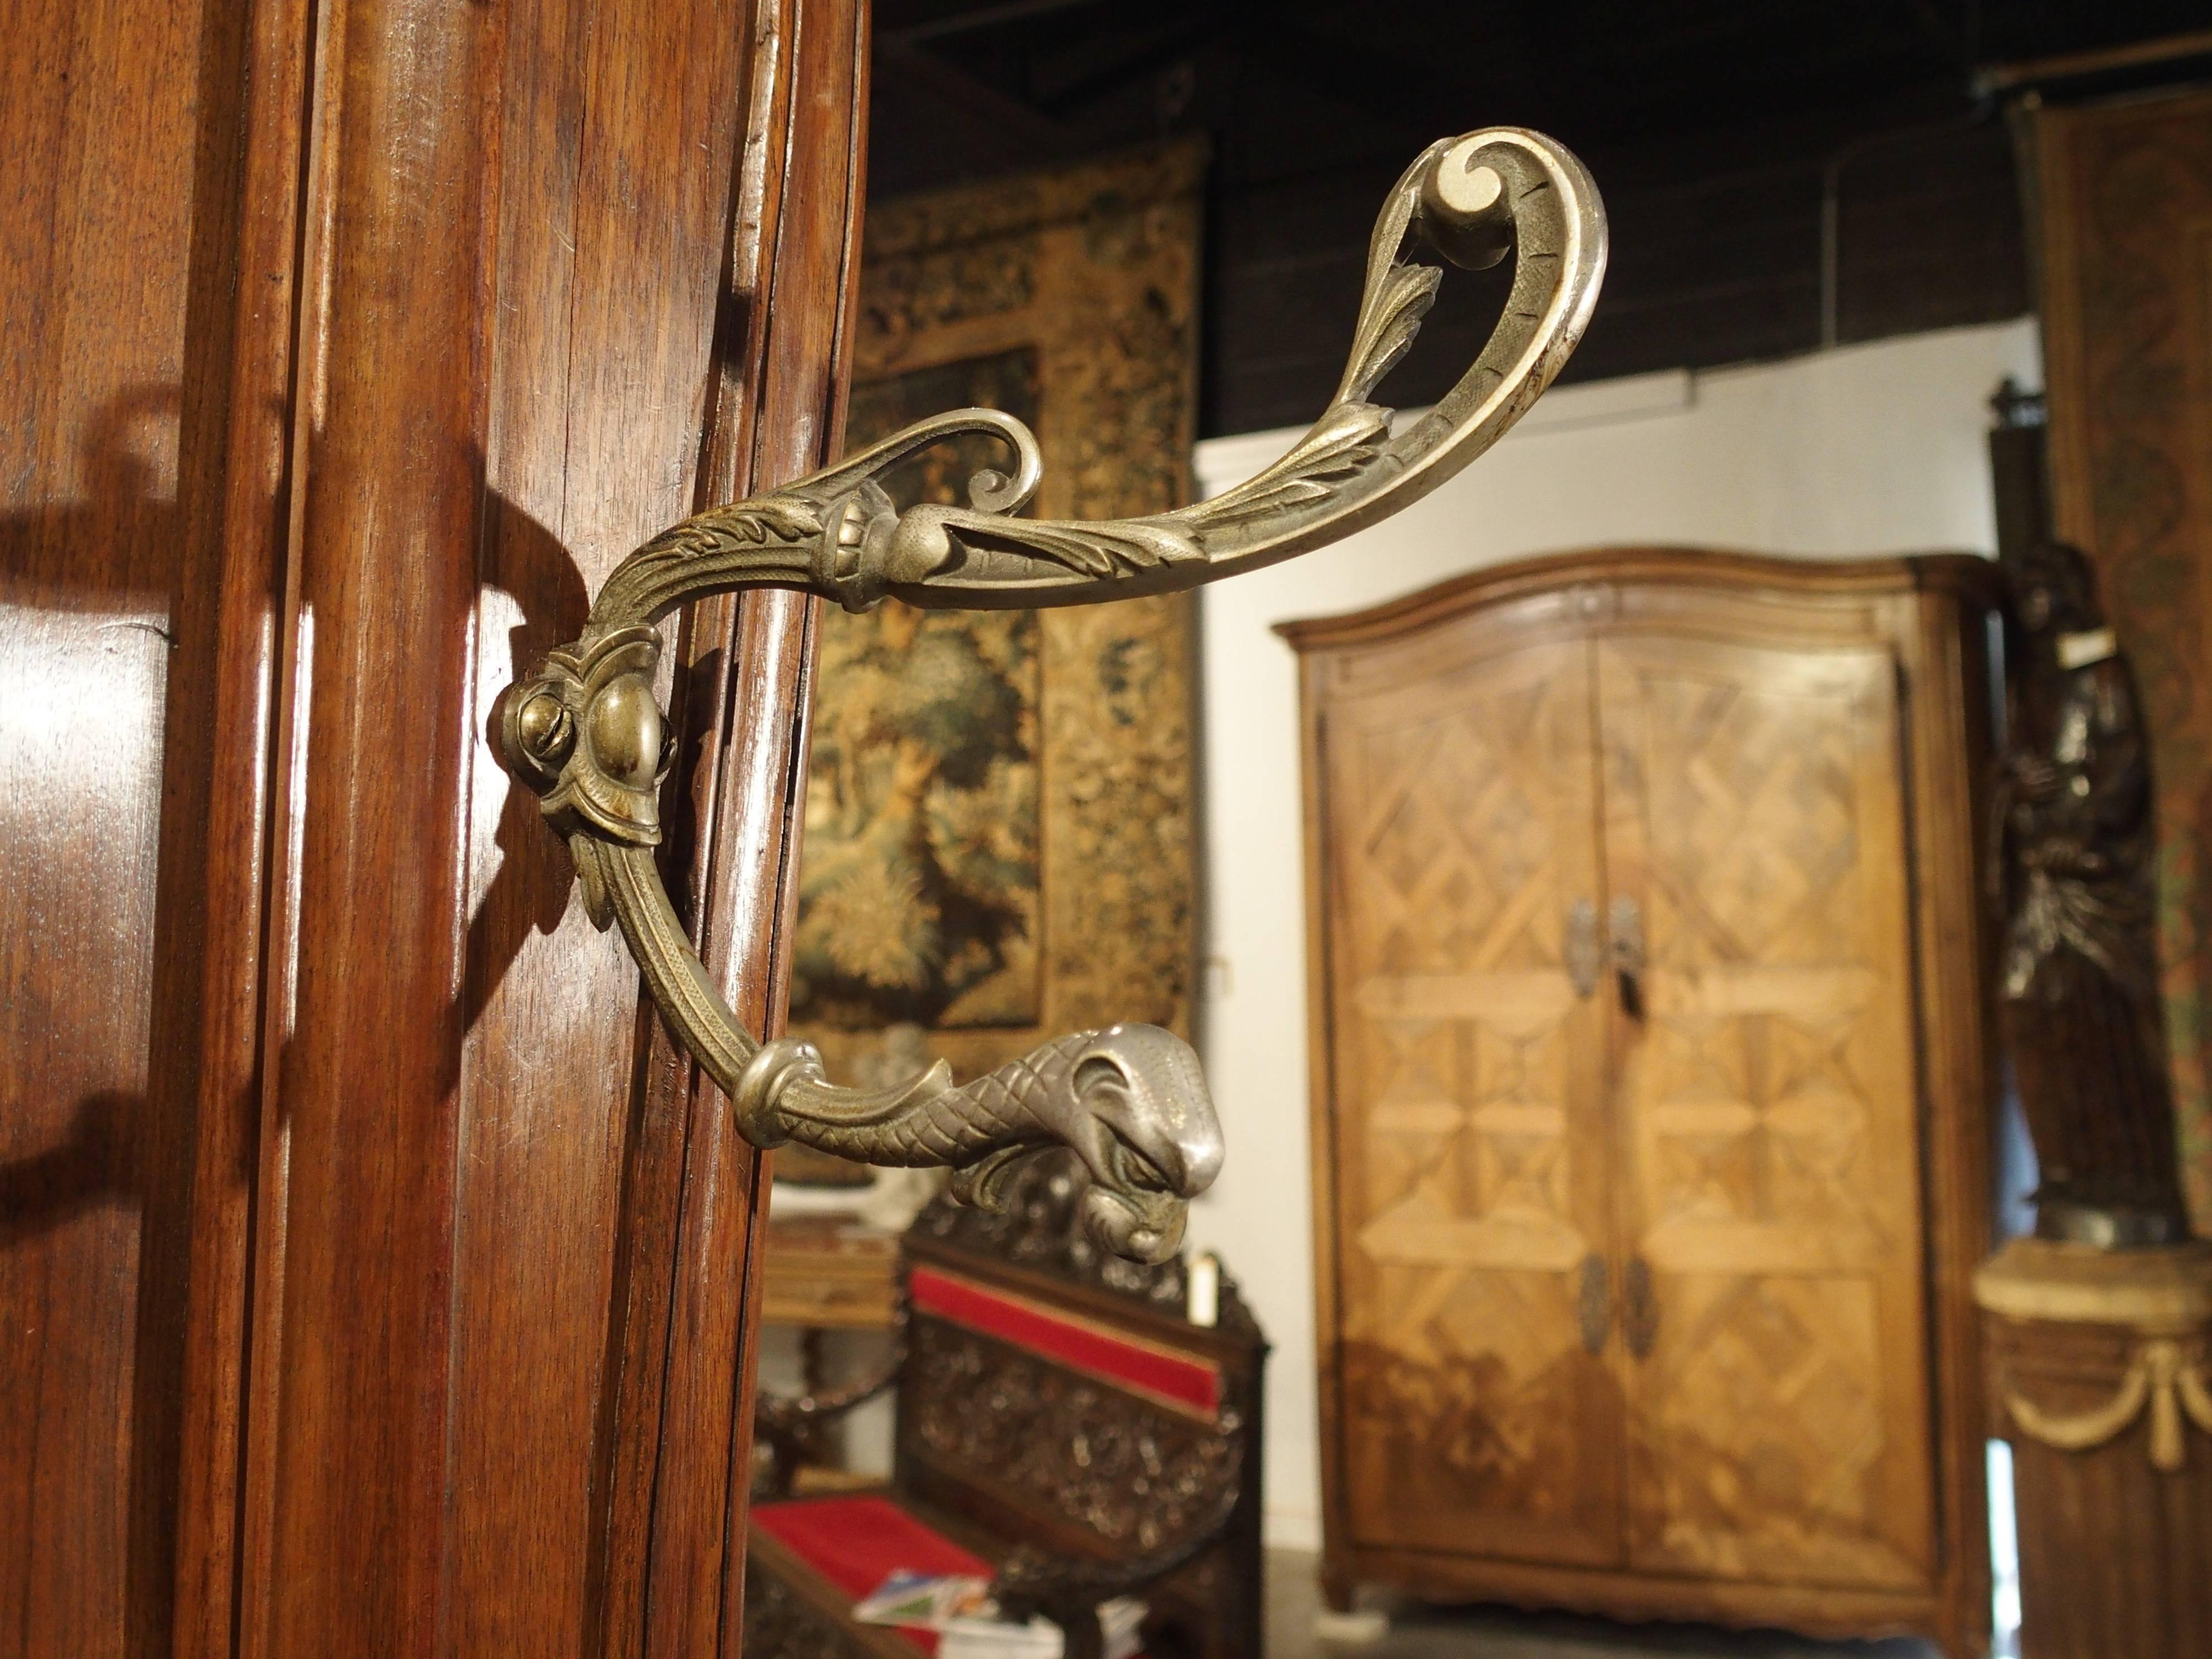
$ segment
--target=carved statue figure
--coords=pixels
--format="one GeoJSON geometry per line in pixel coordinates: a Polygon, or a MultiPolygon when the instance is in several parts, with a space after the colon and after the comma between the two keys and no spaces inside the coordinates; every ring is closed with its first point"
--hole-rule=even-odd
{"type": "Polygon", "coordinates": [[[2150,763],[2134,677],[2100,611],[2090,563],[2077,548],[2045,541],[2005,563],[2017,632],[2010,671],[2013,729],[1994,804],[2007,910],[2001,970],[2002,1018],[2017,1086],[2042,1173],[2036,1201],[2038,1236],[2112,1246],[2163,1244],[2188,1237],[2157,989],[2153,879],[2155,842],[2150,763]]]}

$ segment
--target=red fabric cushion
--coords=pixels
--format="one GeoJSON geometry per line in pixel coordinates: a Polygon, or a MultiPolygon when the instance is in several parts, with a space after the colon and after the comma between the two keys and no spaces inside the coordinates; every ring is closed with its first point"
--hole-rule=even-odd
{"type": "Polygon", "coordinates": [[[1216,1365],[1037,1303],[919,1266],[910,1270],[908,1289],[913,1308],[1025,1349],[1061,1364],[1115,1384],[1172,1408],[1210,1420],[1218,1418],[1221,1393],[1221,1374],[1216,1365]]]}
{"type": "MultiPolygon", "coordinates": [[[[969,1575],[990,1579],[994,1572],[990,1564],[942,1535],[883,1496],[869,1495],[797,1500],[754,1506],[754,1522],[855,1602],[873,1593],[894,1571],[904,1570],[931,1576],[969,1575]]],[[[900,1626],[897,1632],[927,1654],[936,1652],[938,1633],[900,1626]]]]}

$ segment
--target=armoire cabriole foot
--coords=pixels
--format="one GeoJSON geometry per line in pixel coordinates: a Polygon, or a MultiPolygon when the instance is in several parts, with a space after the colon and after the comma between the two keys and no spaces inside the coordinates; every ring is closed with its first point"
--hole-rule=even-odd
{"type": "Polygon", "coordinates": [[[1138,1260],[1159,1261],[1177,1247],[1187,1200],[1210,1184],[1222,1161],[1221,1135],[1194,1055],[1180,1038],[1153,1026],[1120,1026],[1062,1037],[960,1088],[942,1064],[897,1087],[866,1092],[827,1083],[818,1052],[793,1039],[760,1043],[715,992],[663,887],[653,851],[662,837],[658,791],[673,756],[653,684],[662,646],[653,624],[690,600],[756,587],[800,588],[860,611],[889,597],[918,607],[988,609],[1079,605],[1187,588],[1309,551],[1389,514],[1437,486],[1495,441],[1548,386],[1579,337],[1596,295],[1607,250],[1602,209],[1590,179],[1569,153],[1533,133],[1495,128],[1432,144],[1397,181],[1376,225],[1351,359],[1328,410],[1284,458],[1233,490],[1200,503],[1149,517],[1103,522],[1021,520],[1042,475],[1035,439],[1011,416],[974,408],[926,420],[783,489],[696,515],[638,548],[604,583],[580,638],[550,654],[503,697],[500,728],[507,764],[538,793],[546,819],[568,842],[589,915],[602,928],[618,922],[662,1015],[693,1057],[731,1097],[740,1132],[763,1148],[792,1141],[866,1164],[951,1167],[957,1194],[989,1204],[1013,1160],[1050,1144],[1073,1146],[1092,1182],[1085,1212],[1102,1243],[1138,1260]],[[1410,347],[1443,273],[1410,253],[1424,245],[1470,268],[1516,258],[1513,288],[1486,345],[1448,396],[1400,433],[1370,393],[1410,347]],[[998,438],[1013,459],[1011,475],[983,471],[969,481],[970,506],[896,508],[880,480],[927,447],[967,434],[998,438]]]}

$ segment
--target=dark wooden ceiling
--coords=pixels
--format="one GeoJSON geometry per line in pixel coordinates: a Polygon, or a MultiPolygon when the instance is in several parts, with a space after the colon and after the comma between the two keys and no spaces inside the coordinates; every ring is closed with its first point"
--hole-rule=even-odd
{"type": "MultiPolygon", "coordinates": [[[[2207,23],[2207,0],[1550,0],[1510,6],[1481,0],[878,0],[870,183],[878,198],[1098,153],[1170,134],[1203,131],[1213,142],[1200,426],[1213,434],[1297,422],[1316,413],[1336,377],[1357,301],[1359,259],[1376,205],[1405,161],[1433,137],[1489,124],[1532,125],[1575,147],[1600,180],[1613,223],[1613,262],[1596,319],[1571,373],[1584,378],[1672,366],[1699,367],[1809,349],[1823,340],[1821,202],[1832,187],[1839,212],[1832,334],[1843,342],[2021,313],[2028,287],[2010,150],[2002,119],[1972,89],[1978,67],[2142,40],[2207,23]]],[[[1404,404],[1437,396],[1486,324],[1480,284],[1462,283],[1389,392],[1404,404]]]]}

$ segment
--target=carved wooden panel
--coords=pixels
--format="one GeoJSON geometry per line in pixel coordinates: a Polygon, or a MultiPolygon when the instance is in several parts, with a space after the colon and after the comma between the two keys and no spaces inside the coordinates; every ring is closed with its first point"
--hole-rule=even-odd
{"type": "Polygon", "coordinates": [[[2095,558],[2114,625],[2136,667],[2152,731],[2160,823],[2160,927],[2167,1030],[2186,1176],[2198,1231],[2212,1228],[2212,864],[2203,851],[2212,830],[2212,702],[2205,696],[2212,647],[2212,91],[2192,92],[2092,107],[2042,108],[2034,118],[2049,395],[2051,477],[2056,527],[2095,558]]]}
{"type": "Polygon", "coordinates": [[[1335,1019],[1341,1431],[1352,1527],[1362,1540],[1419,1547],[1485,1547],[1534,1559],[1598,1564],[1616,1555],[1619,1396],[1584,1335],[1585,1262],[1604,1255],[1607,1233],[1601,1012],[1569,972],[1577,905],[1596,915],[1595,796],[1588,647],[1576,641],[1524,644],[1489,629],[1444,672],[1382,685],[1337,706],[1326,734],[1335,1019]]]}
{"type": "Polygon", "coordinates": [[[1133,1395],[944,1320],[916,1319],[901,1392],[901,1458],[917,1460],[1021,1517],[1053,1515],[1077,1526],[1108,1555],[1127,1556],[1161,1548],[1197,1528],[1240,1453],[1244,1407],[1225,1399],[1218,1421],[1206,1421],[1152,1406],[1133,1395]]]}
{"type": "Polygon", "coordinates": [[[858,1624],[845,1616],[850,1602],[844,1592],[767,1529],[756,1526],[750,1530],[745,1564],[746,1623],[744,1653],[769,1659],[915,1659],[920,1649],[910,1634],[896,1627],[858,1624]]]}
{"type": "Polygon", "coordinates": [[[2129,1252],[2080,1265],[2051,1261],[2057,1248],[2020,1240],[1990,1263],[2000,1308],[1985,1310],[1991,1428],[2012,1447],[2020,1558],[2021,1650],[2033,1659],[2133,1659],[2147,1655],[2201,1656],[2212,1643],[2212,1435],[2182,1390],[2212,1367],[2212,1336],[2204,1317],[2205,1257],[2185,1251],[2129,1252]],[[2085,1445],[2062,1446],[2057,1429],[2095,1425],[2085,1445]],[[2160,1441],[2170,1432],[2179,1465],[2159,1468],[2160,1441]],[[2052,1317],[2029,1316],[2039,1303],[2052,1317]]]}
{"type": "Polygon", "coordinates": [[[1625,1373],[1630,1394],[1629,1557],[1640,1568],[1858,1586],[1920,1583],[1930,1573],[1932,1484],[1925,1417],[1917,1114],[1895,662],[1881,647],[1807,651],[1692,638],[1615,637],[1596,647],[1613,945],[1633,952],[1639,921],[1644,962],[1620,981],[1617,1092],[1630,1276],[1650,1289],[1627,1310],[1625,1373]]]}

